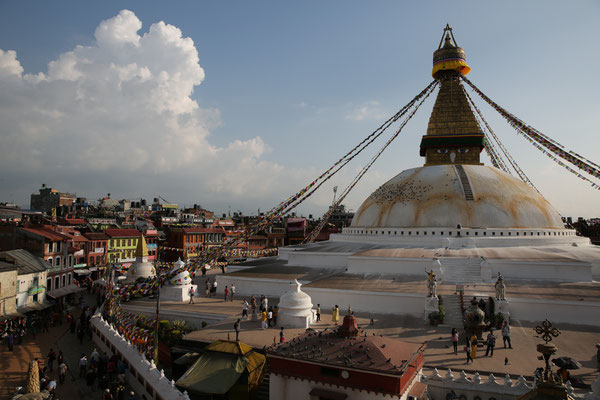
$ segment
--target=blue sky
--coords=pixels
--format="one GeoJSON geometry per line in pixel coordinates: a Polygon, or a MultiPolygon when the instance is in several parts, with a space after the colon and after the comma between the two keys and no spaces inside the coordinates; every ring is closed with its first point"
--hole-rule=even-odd
{"type": "MultiPolygon", "coordinates": [[[[198,119],[203,135],[188,140],[200,147],[182,161],[173,149],[164,150],[164,162],[152,162],[161,146],[148,148],[148,142],[165,140],[159,131],[142,133],[126,145],[140,147],[139,152],[119,158],[139,158],[112,169],[73,163],[69,155],[59,154],[63,141],[78,142],[80,138],[61,135],[59,125],[38,123],[47,129],[45,143],[32,139],[31,145],[19,144],[21,160],[50,153],[55,155],[34,167],[10,164],[0,189],[0,200],[28,204],[28,197],[42,182],[95,199],[108,191],[120,198],[153,197],[157,194],[182,204],[198,203],[221,212],[229,208],[250,211],[270,208],[305,184],[407,102],[431,81],[431,58],[446,23],[451,23],[458,43],[465,48],[472,71],[469,78],[499,104],[549,136],[598,163],[600,159],[597,111],[600,105],[595,70],[600,61],[595,42],[600,35],[600,2],[582,1],[573,4],[555,1],[461,2],[336,1],[278,2],[200,2],[190,1],[151,3],[145,1],[99,2],[0,1],[0,50],[14,50],[24,74],[48,73],[48,63],[79,46],[98,46],[94,34],[100,23],[116,16],[123,9],[131,10],[143,25],[137,34],[144,35],[152,24],[162,21],[181,30],[182,37],[192,39],[205,77],[190,96],[204,112],[198,119]],[[28,152],[39,143],[38,152],[28,152]],[[210,146],[210,156],[202,151],[210,146]]],[[[479,103],[489,122],[531,179],[562,215],[598,216],[597,191],[554,164],[520,137],[489,108],[479,103]]],[[[403,169],[422,165],[417,148],[433,103],[429,100],[347,201],[354,210],[371,191],[403,169]]],[[[66,123],[79,124],[85,149],[94,146],[93,138],[111,127],[104,121],[97,126],[90,116],[66,123]]],[[[331,198],[330,187],[298,211],[305,213],[322,214],[331,198]]],[[[333,183],[343,188],[367,159],[366,155],[349,166],[349,170],[333,183]]],[[[178,61],[157,55],[151,62],[166,64],[178,61]]],[[[67,151],[80,154],[85,150],[70,144],[67,151]]],[[[0,138],[12,134],[6,124],[0,131],[0,138]]],[[[137,125],[135,118],[119,127],[128,126],[137,125]]],[[[42,94],[29,93],[30,98],[41,99],[42,94]]],[[[11,96],[6,96],[0,106],[11,102],[11,96]]],[[[92,151],[90,164],[98,163],[92,151]]],[[[69,114],[66,104],[60,114],[69,114]]]]}

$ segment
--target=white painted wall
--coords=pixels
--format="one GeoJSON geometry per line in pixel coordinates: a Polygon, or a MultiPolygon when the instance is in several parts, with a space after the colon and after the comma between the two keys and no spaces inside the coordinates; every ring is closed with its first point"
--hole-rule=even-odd
{"type": "MultiPolygon", "coordinates": [[[[137,349],[132,346],[116,331],[107,322],[103,320],[100,314],[95,314],[91,319],[91,323],[118,351],[122,357],[126,359],[130,367],[126,375],[127,381],[138,395],[145,395],[147,399],[156,399],[158,394],[163,400],[190,400],[186,392],[182,393],[174,386],[174,381],[170,381],[164,376],[164,372],[157,369],[153,361],[149,362],[146,358],[139,353],[137,349]],[[145,388],[132,373],[132,369],[142,376],[144,381],[152,387],[155,395],[151,396],[145,388]]],[[[97,348],[107,353],[109,356],[113,354],[111,348],[104,343],[95,331],[93,334],[93,340],[97,348]]]]}
{"type": "Polygon", "coordinates": [[[507,298],[509,305],[511,319],[515,319],[527,321],[538,321],[547,318],[554,323],[567,323],[596,326],[600,326],[600,302],[568,301],[560,301],[544,300],[521,298],[507,298]]]}
{"type": "Polygon", "coordinates": [[[320,268],[345,269],[347,265],[347,258],[354,253],[334,252],[313,252],[303,251],[301,252],[290,252],[288,256],[288,265],[293,266],[302,266],[320,268]]]}
{"type": "Polygon", "coordinates": [[[365,273],[376,274],[392,274],[414,276],[425,277],[425,269],[431,269],[432,259],[428,258],[417,259],[413,258],[398,258],[378,257],[352,256],[348,258],[348,273],[352,273],[361,274],[365,273]]]}
{"type": "Polygon", "coordinates": [[[496,277],[498,272],[502,273],[505,279],[516,280],[567,282],[592,282],[592,272],[590,263],[577,261],[566,262],[560,261],[556,262],[548,261],[519,260],[493,259],[487,259],[492,272],[492,278],[496,277]]]}
{"type": "Polygon", "coordinates": [[[269,379],[269,396],[271,399],[284,400],[318,400],[318,398],[309,396],[311,390],[317,388],[339,393],[343,393],[347,395],[347,400],[371,400],[394,399],[404,400],[407,396],[400,397],[373,393],[364,391],[354,390],[350,388],[336,386],[313,381],[296,379],[271,373],[269,379]]]}

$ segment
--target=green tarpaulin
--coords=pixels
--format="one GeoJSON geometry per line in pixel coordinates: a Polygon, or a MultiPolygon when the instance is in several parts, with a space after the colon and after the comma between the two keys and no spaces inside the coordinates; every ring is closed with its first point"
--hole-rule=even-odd
{"type": "Polygon", "coordinates": [[[191,392],[210,394],[226,394],[238,380],[247,367],[248,363],[247,359],[232,354],[218,353],[214,352],[201,354],[199,358],[189,370],[177,381],[177,385],[191,392]]]}

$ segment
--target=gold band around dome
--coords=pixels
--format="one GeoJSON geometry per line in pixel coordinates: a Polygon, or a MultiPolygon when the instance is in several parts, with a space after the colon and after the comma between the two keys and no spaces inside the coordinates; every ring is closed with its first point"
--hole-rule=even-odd
{"type": "Polygon", "coordinates": [[[462,74],[463,76],[468,74],[471,70],[471,69],[464,60],[460,59],[450,59],[446,60],[442,60],[434,64],[432,71],[432,76],[437,79],[438,72],[446,70],[454,70],[462,74]]]}

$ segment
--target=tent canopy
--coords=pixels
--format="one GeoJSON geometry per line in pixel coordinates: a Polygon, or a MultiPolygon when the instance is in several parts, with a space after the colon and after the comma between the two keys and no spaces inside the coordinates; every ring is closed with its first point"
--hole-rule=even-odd
{"type": "Polygon", "coordinates": [[[244,357],[221,353],[203,353],[194,364],[177,382],[177,386],[181,387],[191,392],[207,394],[226,394],[238,380],[245,370],[248,363],[244,357]]]}

